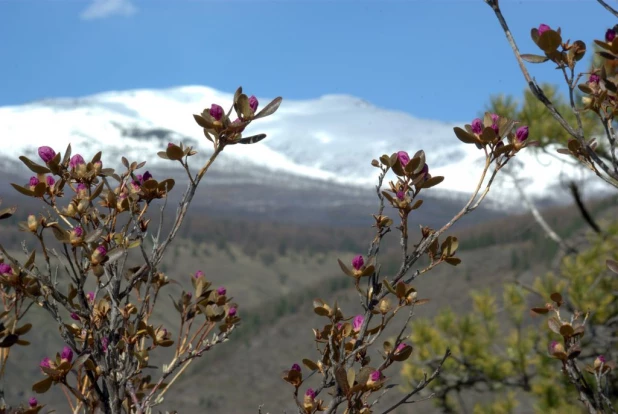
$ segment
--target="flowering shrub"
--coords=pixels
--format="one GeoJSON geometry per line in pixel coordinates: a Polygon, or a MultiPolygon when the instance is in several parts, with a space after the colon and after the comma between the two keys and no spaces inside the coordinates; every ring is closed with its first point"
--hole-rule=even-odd
{"type": "MultiPolygon", "coordinates": [[[[382,156],[371,164],[380,170],[376,189],[380,207],[374,216],[376,233],[366,256],[356,255],[350,262],[351,267],[339,259],[341,271],[352,278],[359,296],[362,312],[354,316],[344,315],[337,303],[330,305],[320,299],[314,300],[314,313],[326,319],[324,326],[313,329],[318,354],[316,358],[306,358],[301,361],[310,374],[305,378],[298,363],[283,373],[283,379],[292,385],[294,398],[301,413],[313,413],[319,411],[334,412],[342,405],[346,412],[368,414],[393,384],[389,384],[389,368],[406,360],[411,356],[413,349],[405,340],[405,326],[394,340],[384,342],[378,360],[374,361],[369,351],[399,311],[408,314],[407,322],[412,316],[414,307],[425,303],[429,300],[420,298],[412,283],[416,277],[444,263],[456,266],[462,261],[456,256],[459,243],[455,236],[447,236],[440,243],[440,237],[459,219],[477,208],[488,193],[496,175],[521,150],[536,143],[528,140],[529,132],[528,127],[496,114],[486,113],[483,119],[476,119],[463,127],[454,129],[455,136],[465,144],[473,144],[485,154],[485,165],[480,174],[478,185],[467,203],[455,217],[438,230],[422,227],[414,248],[409,249],[409,239],[408,216],[422,205],[421,192],[439,184],[445,178],[431,175],[422,150],[411,156],[404,151],[382,156]],[[381,275],[380,270],[379,253],[381,241],[394,229],[399,232],[402,260],[399,270],[395,275],[381,275]],[[306,381],[316,373],[320,377],[317,387],[306,388],[302,401],[299,396],[306,381]],[[421,257],[427,257],[429,265],[408,274],[421,257]],[[393,172],[396,181],[389,181],[387,190],[382,190],[382,184],[387,174],[393,172]],[[387,202],[398,217],[398,223],[386,215],[387,202]]],[[[410,398],[421,391],[439,375],[442,366],[451,354],[446,345],[442,350],[444,354],[431,376],[425,376],[416,387],[384,412],[391,412],[401,405],[412,402],[410,398]]]]}
{"type": "MultiPolygon", "coordinates": [[[[11,184],[20,194],[38,199],[48,210],[44,213],[31,215],[18,226],[37,241],[39,247],[31,251],[25,247],[26,261],[20,261],[0,245],[0,281],[4,309],[0,314],[0,346],[2,350],[0,374],[4,375],[11,347],[28,345],[27,336],[33,325],[19,323],[33,304],[42,307],[57,324],[66,346],[54,356],[45,357],[40,363],[41,379],[31,387],[34,393],[43,394],[57,387],[63,389],[73,412],[148,413],[163,401],[164,395],[191,363],[213,347],[227,341],[241,321],[238,305],[232,301],[225,287],[214,288],[201,270],[190,276],[193,289],[174,299],[174,307],[178,313],[178,326],[166,327],[156,323],[152,315],[165,286],[170,283],[170,278],[159,269],[162,258],[180,228],[199,184],[213,162],[226,147],[237,144],[253,144],[265,138],[265,134],[243,137],[242,132],[251,122],[273,114],[281,104],[281,98],[276,99],[257,112],[258,99],[246,96],[239,87],[232,106],[227,115],[217,103],[194,118],[213,147],[212,155],[197,173],[192,173],[189,158],[197,154],[197,150],[179,143],[170,143],[158,156],[179,163],[187,174],[189,185],[180,202],[173,225],[167,235],[162,234],[163,211],[169,193],[175,186],[174,179],[159,179],[147,170],[139,174],[146,162],[132,162],[122,157],[124,169],[121,173],[103,166],[101,151],[87,162],[81,154],[72,154],[71,146],[62,154],[47,145],[38,149],[42,165],[23,156],[19,158],[34,174],[25,185],[11,184]],[[173,358],[160,369],[151,366],[152,355],[164,348],[173,348],[173,358]],[[152,225],[146,214],[162,202],[159,226],[152,225]],[[132,251],[137,251],[142,264],[130,267],[128,259],[132,251]],[[147,236],[153,239],[152,249],[147,250],[143,243],[147,236]],[[232,109],[237,115],[235,122],[229,119],[232,109]]],[[[45,406],[32,396],[26,404],[12,410],[2,401],[1,412],[37,413],[45,406]]],[[[0,210],[0,219],[6,219],[15,212],[15,208],[0,210]]]]}

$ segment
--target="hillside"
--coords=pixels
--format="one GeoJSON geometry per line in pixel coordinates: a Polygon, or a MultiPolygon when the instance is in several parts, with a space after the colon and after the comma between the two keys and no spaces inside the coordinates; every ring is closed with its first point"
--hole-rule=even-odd
{"type": "MultiPolygon", "coordinates": [[[[278,413],[289,407],[289,390],[278,374],[302,358],[314,356],[310,329],[320,322],[311,310],[311,300],[317,296],[331,302],[336,298],[346,310],[358,306],[358,300],[348,278],[341,274],[336,263],[337,257],[347,261],[355,254],[365,251],[371,232],[369,228],[354,227],[345,229],[337,228],[280,224],[275,226],[263,222],[240,220],[213,220],[200,227],[195,223],[188,225],[183,239],[177,241],[162,267],[176,283],[169,286],[167,293],[177,295],[183,287],[187,288],[190,274],[201,268],[216,287],[223,284],[240,305],[240,314],[244,321],[232,341],[214,350],[193,365],[182,383],[170,394],[164,406],[178,408],[181,413],[211,412],[215,413],[254,412],[262,402],[271,413],[278,413]]],[[[555,250],[527,214],[488,221],[474,227],[463,227],[455,232],[462,242],[460,257],[464,262],[456,268],[443,266],[418,280],[416,286],[422,296],[432,298],[430,303],[416,310],[419,317],[433,315],[437,309],[447,305],[460,312],[469,309],[468,290],[485,286],[495,290],[517,273],[525,281],[545,271],[555,250]]],[[[41,310],[35,308],[29,316],[35,325],[29,339],[34,343],[32,348],[17,348],[9,369],[5,391],[8,398],[28,396],[30,387],[40,376],[38,362],[45,356],[54,354],[61,346],[55,327],[41,310]]],[[[543,212],[552,221],[560,220],[562,236],[571,236],[582,229],[582,221],[575,209],[564,207],[543,212]]],[[[383,252],[384,273],[394,272],[399,257],[395,241],[390,241],[383,252]]],[[[174,324],[176,315],[166,295],[156,319],[161,323],[174,324]]],[[[62,413],[62,393],[39,398],[62,413]]],[[[589,205],[595,215],[616,204],[615,198],[589,205]]]]}

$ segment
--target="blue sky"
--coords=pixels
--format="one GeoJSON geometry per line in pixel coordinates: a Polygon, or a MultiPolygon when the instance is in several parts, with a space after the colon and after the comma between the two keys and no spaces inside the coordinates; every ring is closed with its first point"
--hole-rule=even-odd
{"type": "MultiPolygon", "coordinates": [[[[81,96],[104,91],[140,88],[161,88],[201,83],[231,93],[239,84],[248,92],[267,98],[280,95],[288,99],[306,99],[328,94],[351,94],[382,107],[404,111],[418,117],[458,122],[472,118],[483,108],[491,94],[502,92],[521,95],[525,85],[504,35],[490,8],[481,0],[288,0],[270,1],[248,0],[0,0],[0,105],[14,105],[38,99],[61,96],[81,96]]],[[[616,21],[593,0],[501,0],[502,9],[522,50],[529,53],[539,52],[528,36],[530,28],[541,23],[562,27],[564,37],[584,40],[589,46],[594,38],[600,38],[616,21]]],[[[560,73],[547,64],[530,67],[538,81],[560,82],[560,73]]]]}

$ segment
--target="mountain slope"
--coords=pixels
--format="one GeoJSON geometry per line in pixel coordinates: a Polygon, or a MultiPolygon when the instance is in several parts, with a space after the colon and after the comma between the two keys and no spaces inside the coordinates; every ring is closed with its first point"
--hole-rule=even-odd
{"type": "MultiPolygon", "coordinates": [[[[400,150],[413,153],[420,149],[425,151],[432,175],[445,175],[445,181],[431,193],[441,197],[461,198],[474,189],[482,167],[482,152],[457,140],[451,128],[469,121],[451,124],[416,118],[405,113],[378,108],[365,101],[347,95],[327,95],[318,99],[303,101],[285,100],[275,115],[256,122],[246,130],[246,134],[265,132],[269,137],[257,145],[229,147],[222,155],[212,171],[219,183],[228,185],[268,183],[286,187],[315,186],[318,182],[340,184],[354,192],[374,185],[377,172],[370,164],[371,159],[400,150]]],[[[3,142],[11,142],[0,151],[0,169],[15,168],[8,160],[24,155],[37,160],[36,147],[47,144],[62,152],[70,141],[74,150],[89,158],[99,149],[104,149],[104,160],[120,160],[121,154],[138,161],[148,160],[147,168],[153,170],[171,166],[169,162],[156,157],[156,153],[164,148],[168,142],[183,142],[198,149],[201,153],[193,159],[194,165],[204,161],[211,149],[191,116],[216,102],[228,109],[233,95],[202,86],[187,86],[163,90],[136,90],[103,93],[87,97],[50,99],[20,106],[0,108],[0,136],[3,142]]],[[[568,193],[559,187],[567,179],[581,180],[591,176],[590,172],[564,165],[553,156],[524,151],[516,156],[518,175],[527,184],[527,191],[535,198],[563,202],[568,193]]],[[[497,181],[489,199],[502,208],[516,202],[519,197],[503,174],[497,181]]],[[[588,194],[605,192],[606,186],[599,179],[587,187],[588,194]]],[[[271,99],[260,98],[263,105],[271,99]]]]}

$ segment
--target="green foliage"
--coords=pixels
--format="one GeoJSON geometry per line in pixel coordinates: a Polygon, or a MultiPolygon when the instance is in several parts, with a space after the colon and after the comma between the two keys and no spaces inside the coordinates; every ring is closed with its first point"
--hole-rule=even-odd
{"type": "MultiPolygon", "coordinates": [[[[618,359],[618,350],[615,346],[616,332],[606,329],[608,321],[618,319],[618,303],[615,299],[615,293],[618,289],[618,279],[607,270],[605,259],[618,259],[618,223],[605,227],[606,237],[591,238],[589,247],[577,254],[563,258],[559,271],[538,277],[533,284],[533,289],[525,289],[518,285],[510,283],[504,285],[501,303],[490,290],[472,292],[473,311],[468,314],[455,314],[451,309],[443,309],[433,320],[419,319],[412,322],[412,342],[416,351],[402,368],[402,374],[411,387],[433,366],[443,349],[450,346],[453,356],[443,365],[443,374],[428,386],[436,395],[434,402],[444,410],[458,411],[459,401],[453,394],[468,389],[483,390],[498,394],[494,402],[486,405],[476,404],[474,413],[513,413],[516,399],[512,389],[518,389],[532,398],[534,411],[540,413],[580,413],[581,409],[573,387],[561,372],[560,362],[549,357],[547,350],[548,343],[559,338],[548,330],[546,318],[532,318],[528,309],[540,300],[538,295],[532,296],[528,290],[533,290],[547,301],[552,292],[560,292],[571,310],[591,311],[588,323],[593,325],[582,341],[583,351],[577,361],[589,364],[601,353],[609,360],[618,359]]],[[[595,383],[590,375],[588,383],[595,383]]],[[[615,390],[618,384],[609,384],[615,390]]]]}

